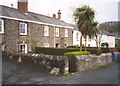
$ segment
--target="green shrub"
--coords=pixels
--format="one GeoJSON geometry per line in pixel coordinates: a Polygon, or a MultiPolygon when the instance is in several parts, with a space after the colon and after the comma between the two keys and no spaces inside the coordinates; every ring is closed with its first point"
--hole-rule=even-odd
{"type": "Polygon", "coordinates": [[[39,54],[40,53],[46,54],[49,55],[64,55],[65,51],[66,52],[79,51],[79,49],[77,48],[73,48],[75,49],[71,48],[67,49],[68,48],[50,48],[40,47],[36,47],[35,49],[35,53],[39,54]]]}
{"type": "Polygon", "coordinates": [[[96,55],[100,55],[101,53],[101,49],[96,49],[96,55]]]}
{"type": "Polygon", "coordinates": [[[65,73],[64,76],[72,76],[72,74],[70,73],[65,73]]]}
{"type": "MultiPolygon", "coordinates": [[[[99,49],[96,47],[87,47],[87,51],[88,51],[92,54],[100,55],[101,53],[101,49],[99,49]]],[[[75,48],[74,46],[69,46],[66,48],[75,48]]],[[[82,47],[82,51],[85,51],[85,47],[82,47]]],[[[76,47],[77,48],[75,49],[79,49],[79,47],[76,47]]],[[[103,51],[104,51],[104,50],[103,49],[103,51]]]]}
{"type": "MultiPolygon", "coordinates": [[[[40,53],[46,54],[49,55],[64,55],[64,53],[68,52],[79,51],[79,48],[50,48],[40,47],[36,47],[35,49],[35,53],[39,54],[40,53]]],[[[91,53],[92,54],[100,55],[102,53],[109,53],[110,51],[110,49],[108,48],[102,48],[98,49],[97,47],[87,47],[87,51],[91,53]]],[[[83,46],[82,51],[85,51],[85,49],[83,46]]]]}
{"type": "Polygon", "coordinates": [[[78,46],[68,46],[65,48],[78,48],[78,46]]]}
{"type": "Polygon", "coordinates": [[[95,47],[88,47],[87,50],[88,51],[92,54],[100,55],[101,53],[101,49],[99,49],[95,47]]]}
{"type": "Polygon", "coordinates": [[[101,48],[101,52],[104,53],[109,53],[110,51],[110,49],[108,48],[101,48]]]}
{"type": "Polygon", "coordinates": [[[83,51],[78,51],[74,52],[67,52],[63,55],[68,56],[76,56],[85,55],[89,55],[90,53],[91,52],[83,51]]]}

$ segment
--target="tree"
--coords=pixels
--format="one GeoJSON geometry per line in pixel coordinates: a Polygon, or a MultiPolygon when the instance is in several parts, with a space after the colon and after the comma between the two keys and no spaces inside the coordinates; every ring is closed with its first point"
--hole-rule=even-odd
{"type": "Polygon", "coordinates": [[[92,30],[90,29],[94,29],[92,28],[91,27],[93,23],[94,15],[94,10],[88,6],[86,5],[83,6],[75,9],[77,10],[74,11],[74,12],[73,16],[75,20],[75,21],[77,24],[77,26],[80,32],[81,32],[80,43],[80,51],[82,51],[82,37],[84,37],[85,39],[85,51],[86,49],[86,38],[88,34],[90,33],[88,32],[92,30]]]}
{"type": "Polygon", "coordinates": [[[95,22],[93,21],[91,25],[89,30],[88,37],[91,39],[95,38],[97,49],[98,47],[98,37],[99,31],[97,27],[98,23],[97,21],[95,22]]]}

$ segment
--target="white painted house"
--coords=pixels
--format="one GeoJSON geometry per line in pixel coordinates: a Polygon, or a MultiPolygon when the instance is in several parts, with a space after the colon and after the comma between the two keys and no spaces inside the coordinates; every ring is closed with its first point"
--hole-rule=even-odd
{"type": "MultiPolygon", "coordinates": [[[[99,43],[100,41],[100,46],[101,48],[101,44],[107,42],[110,48],[111,47],[115,47],[115,36],[114,35],[107,32],[101,31],[100,30],[100,35],[98,35],[98,40],[97,38],[98,42],[97,41],[99,47],[99,43]]],[[[76,25],[71,24],[72,27],[74,27],[73,32],[73,46],[80,46],[80,39],[81,33],[78,29],[76,25]]],[[[95,37],[94,39],[89,39],[87,36],[87,41],[86,46],[89,47],[97,47],[96,41],[95,37]]],[[[82,38],[82,44],[85,45],[85,40],[86,39],[82,38]]]]}
{"type": "Polygon", "coordinates": [[[101,44],[104,43],[106,43],[107,42],[109,47],[111,48],[115,47],[115,35],[112,34],[104,31],[99,32],[101,33],[101,39],[100,37],[101,44]]]}
{"type": "Polygon", "coordinates": [[[71,25],[73,28],[73,46],[80,46],[80,37],[81,33],[78,29],[76,25],[71,24],[71,25]]]}

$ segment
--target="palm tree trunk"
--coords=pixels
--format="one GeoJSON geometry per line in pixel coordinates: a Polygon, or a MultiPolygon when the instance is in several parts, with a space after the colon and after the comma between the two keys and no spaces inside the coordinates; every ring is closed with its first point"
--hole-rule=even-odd
{"type": "Polygon", "coordinates": [[[81,33],[80,40],[80,51],[82,51],[82,35],[81,33]]]}

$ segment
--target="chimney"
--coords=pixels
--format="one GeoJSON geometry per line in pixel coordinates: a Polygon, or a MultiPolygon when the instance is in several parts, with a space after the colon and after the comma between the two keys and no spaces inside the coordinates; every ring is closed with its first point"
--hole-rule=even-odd
{"type": "Polygon", "coordinates": [[[56,14],[53,14],[53,18],[56,18],[56,14]]]}
{"type": "Polygon", "coordinates": [[[22,11],[26,13],[28,10],[28,0],[18,0],[18,10],[22,11]]]}
{"type": "Polygon", "coordinates": [[[12,9],[13,8],[13,4],[11,4],[12,9]]]}
{"type": "Polygon", "coordinates": [[[61,13],[59,9],[57,15],[58,13],[58,18],[60,21],[61,17],[61,13]]]}

